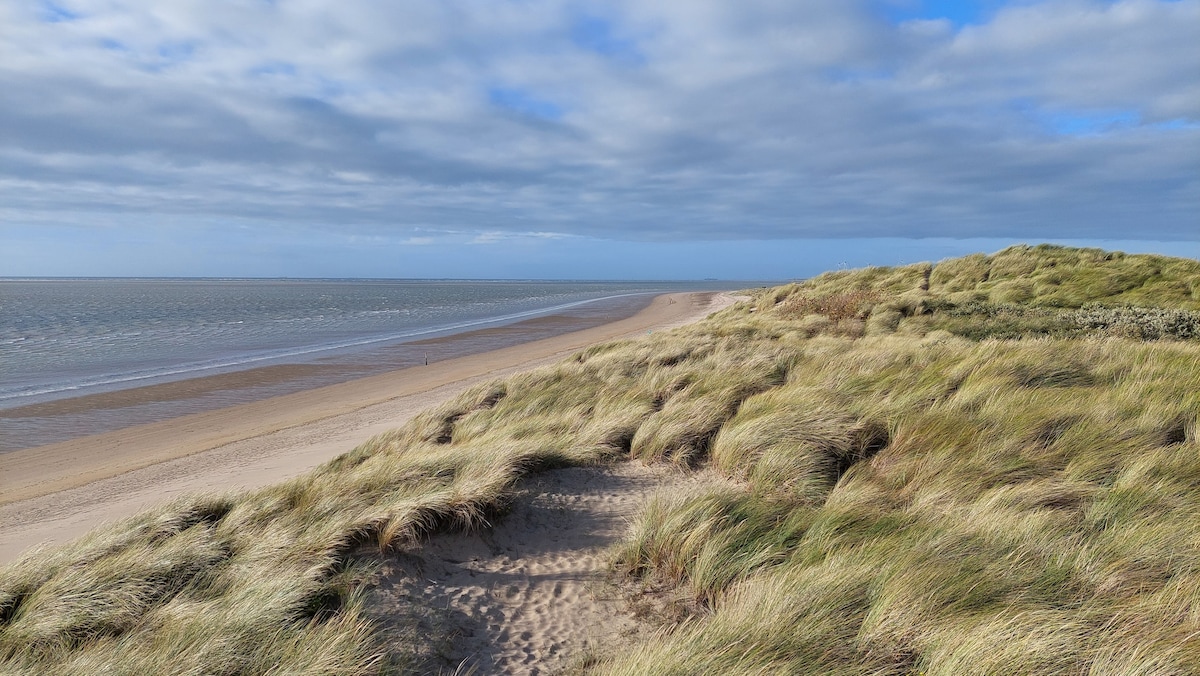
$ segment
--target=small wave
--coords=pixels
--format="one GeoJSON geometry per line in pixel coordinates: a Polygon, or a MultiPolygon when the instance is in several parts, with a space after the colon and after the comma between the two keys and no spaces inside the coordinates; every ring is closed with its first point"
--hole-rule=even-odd
{"type": "Polygon", "coordinates": [[[409,340],[439,333],[451,333],[486,325],[508,322],[552,313],[604,301],[653,294],[659,292],[633,292],[577,301],[542,308],[395,333],[319,345],[276,350],[235,358],[188,363],[167,368],[104,375],[70,383],[48,384],[0,392],[0,401],[4,401],[76,391],[89,388],[107,387],[140,381],[243,367],[254,364],[368,345],[409,340]]]}

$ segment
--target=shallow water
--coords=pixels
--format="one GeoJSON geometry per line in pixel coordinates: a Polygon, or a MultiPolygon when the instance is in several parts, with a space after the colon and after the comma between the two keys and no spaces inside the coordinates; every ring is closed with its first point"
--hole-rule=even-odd
{"type": "Polygon", "coordinates": [[[180,280],[110,279],[102,280],[0,280],[0,453],[269,397],[423,363],[493,349],[594,326],[638,311],[658,292],[713,288],[696,283],[363,281],[333,280],[180,280]]]}

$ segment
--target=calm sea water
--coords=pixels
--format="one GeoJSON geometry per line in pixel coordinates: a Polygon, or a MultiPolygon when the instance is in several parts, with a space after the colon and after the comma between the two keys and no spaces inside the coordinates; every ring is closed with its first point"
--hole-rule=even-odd
{"type": "Polygon", "coordinates": [[[74,279],[66,280],[0,279],[0,410],[63,398],[283,362],[293,363],[317,360],[334,354],[490,326],[601,302],[612,302],[663,291],[699,288],[697,284],[675,283],[460,281],[74,279]]]}

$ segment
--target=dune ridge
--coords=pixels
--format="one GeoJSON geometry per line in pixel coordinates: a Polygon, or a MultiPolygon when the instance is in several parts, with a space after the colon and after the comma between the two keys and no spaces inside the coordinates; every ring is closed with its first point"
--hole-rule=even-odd
{"type": "MultiPolygon", "coordinates": [[[[556,666],[587,674],[1105,674],[1192,674],[1200,656],[1200,344],[1191,329],[1200,309],[1200,262],[1043,245],[929,264],[835,272],[785,287],[747,291],[747,298],[697,323],[631,340],[595,344],[542,367],[484,381],[301,476],[247,493],[188,497],[89,534],[76,544],[0,569],[0,667],[14,673],[87,673],[96,666],[130,672],[391,674],[426,673],[442,659],[443,673],[539,672],[556,666]],[[531,509],[589,503],[582,488],[569,494],[554,487],[556,470],[597,478],[641,467],[675,474],[652,491],[642,490],[628,527],[599,558],[577,548],[594,572],[601,562],[626,603],[605,609],[612,622],[635,610],[640,630],[586,645],[588,624],[568,628],[515,562],[524,558],[492,539],[529,518],[531,509]],[[512,608],[488,589],[458,583],[471,574],[516,579],[512,608]],[[449,619],[411,613],[424,599],[445,603],[449,619]],[[445,546],[460,532],[477,554],[445,546]],[[454,613],[477,613],[483,625],[459,622],[454,613]],[[485,635],[484,648],[472,650],[472,630],[485,635]]],[[[581,593],[563,603],[590,604],[581,593]]]]}

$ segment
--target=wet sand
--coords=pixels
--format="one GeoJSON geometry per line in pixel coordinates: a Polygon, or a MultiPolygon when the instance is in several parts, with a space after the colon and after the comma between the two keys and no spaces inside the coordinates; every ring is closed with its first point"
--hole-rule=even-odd
{"type": "Polygon", "coordinates": [[[0,409],[0,454],[197,413],[210,411],[440,361],[498,349],[595,327],[635,315],[652,301],[651,295],[602,301],[510,324],[415,340],[342,351],[300,363],[281,363],[101,392],[0,409]]]}
{"type": "Polygon", "coordinates": [[[694,321],[734,300],[726,294],[700,292],[662,295],[633,317],[567,334],[271,398],[0,455],[0,562],[11,560],[38,543],[63,543],[106,521],[114,520],[186,492],[251,488],[270,484],[303,472],[357,446],[374,435],[399,426],[420,411],[449,398],[476,383],[557,360],[587,345],[646,333],[694,321]]]}

